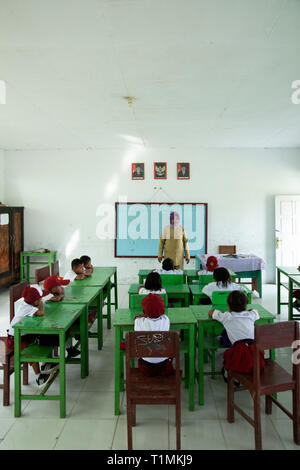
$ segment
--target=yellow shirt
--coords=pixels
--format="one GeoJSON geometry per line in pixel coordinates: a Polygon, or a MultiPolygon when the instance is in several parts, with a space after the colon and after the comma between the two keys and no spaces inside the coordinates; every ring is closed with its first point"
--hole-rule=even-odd
{"type": "Polygon", "coordinates": [[[190,259],[189,249],[188,244],[188,239],[185,232],[184,227],[180,226],[172,227],[169,225],[163,228],[162,234],[160,238],[158,257],[163,257],[163,251],[164,253],[164,258],[171,258],[173,261],[175,269],[183,269],[183,259],[185,254],[186,259],[190,259]]]}

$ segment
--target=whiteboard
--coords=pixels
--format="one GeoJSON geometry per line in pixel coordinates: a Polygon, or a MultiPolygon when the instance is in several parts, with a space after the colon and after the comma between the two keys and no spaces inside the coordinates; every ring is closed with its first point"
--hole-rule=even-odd
{"type": "Polygon", "coordinates": [[[190,255],[203,254],[207,252],[207,203],[149,203],[126,202],[128,203],[115,203],[116,220],[115,229],[115,257],[157,257],[159,241],[162,230],[165,225],[169,225],[169,220],[170,212],[177,211],[180,215],[180,225],[184,226],[189,241],[190,255]]]}

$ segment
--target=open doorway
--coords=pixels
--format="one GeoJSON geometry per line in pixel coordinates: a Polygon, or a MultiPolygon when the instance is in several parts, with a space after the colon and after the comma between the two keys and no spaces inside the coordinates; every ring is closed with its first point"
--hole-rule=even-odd
{"type": "Polygon", "coordinates": [[[276,266],[300,266],[300,195],[296,196],[275,196],[275,226],[276,232],[275,234],[276,238],[276,266]]]}

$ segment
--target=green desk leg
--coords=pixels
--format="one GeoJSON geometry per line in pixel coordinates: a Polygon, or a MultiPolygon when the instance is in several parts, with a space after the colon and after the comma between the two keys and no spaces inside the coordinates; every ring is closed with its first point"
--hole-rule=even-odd
{"type": "Polygon", "coordinates": [[[24,277],[24,264],[23,255],[21,252],[20,257],[20,282],[23,282],[25,278],[24,277]]]}
{"type": "Polygon", "coordinates": [[[258,270],[257,272],[258,276],[257,274],[257,280],[258,290],[260,298],[262,298],[262,270],[258,270]]]}
{"type": "Polygon", "coordinates": [[[277,267],[277,314],[280,315],[281,313],[281,273],[279,269],[277,267]]]}
{"type": "Polygon", "coordinates": [[[289,282],[288,299],[288,317],[289,321],[293,320],[293,282],[291,278],[289,276],[289,282]]]}
{"type": "Polygon", "coordinates": [[[65,365],[65,333],[66,332],[62,331],[59,334],[59,346],[60,350],[59,359],[59,368],[60,388],[60,418],[65,418],[66,414],[66,388],[65,365]]]}
{"type": "Polygon", "coordinates": [[[184,295],[184,305],[185,307],[189,307],[189,293],[185,294],[184,295]]]}
{"type": "Polygon", "coordinates": [[[111,329],[111,281],[110,278],[107,284],[107,329],[111,329]]]}
{"type": "Polygon", "coordinates": [[[21,367],[20,356],[21,352],[20,348],[21,338],[20,331],[16,329],[15,328],[14,337],[14,368],[15,390],[15,417],[20,417],[21,415],[21,367]]]}
{"type": "Polygon", "coordinates": [[[30,263],[29,265],[30,261],[30,256],[27,256],[26,259],[26,264],[27,262],[26,269],[26,278],[29,284],[30,282],[30,263]]]}
{"type": "Polygon", "coordinates": [[[88,346],[88,306],[86,306],[80,317],[80,331],[81,353],[81,378],[85,378],[88,374],[89,369],[88,346]]]}
{"type": "Polygon", "coordinates": [[[114,278],[115,290],[115,310],[118,309],[118,297],[117,282],[117,270],[114,274],[114,278]]]}
{"type": "Polygon", "coordinates": [[[120,345],[121,335],[120,331],[121,331],[119,327],[115,327],[115,415],[119,415],[120,413],[120,407],[119,403],[120,395],[120,359],[121,361],[120,354],[120,345]]]}
{"type": "Polygon", "coordinates": [[[142,285],[143,283],[143,276],[141,275],[139,275],[139,284],[142,285]]]}
{"type": "Polygon", "coordinates": [[[194,411],[195,405],[194,395],[195,373],[195,327],[193,324],[189,326],[189,409],[190,411],[194,411]]]}
{"type": "Polygon", "coordinates": [[[203,326],[200,321],[198,324],[198,395],[199,405],[202,406],[204,405],[204,353],[203,346],[204,330],[203,326]]]}

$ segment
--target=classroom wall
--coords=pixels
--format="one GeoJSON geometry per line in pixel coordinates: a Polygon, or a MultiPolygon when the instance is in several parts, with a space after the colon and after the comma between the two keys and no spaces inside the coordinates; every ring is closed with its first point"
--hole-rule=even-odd
{"type": "Polygon", "coordinates": [[[4,165],[4,151],[0,149],[0,202],[4,203],[4,170],[5,172],[4,165]]]}
{"type": "Polygon", "coordinates": [[[72,151],[5,151],[5,203],[25,206],[25,249],[45,247],[57,250],[63,272],[67,269],[71,259],[84,254],[90,254],[95,265],[118,265],[120,282],[128,282],[135,278],[138,269],[158,266],[157,260],[148,259],[114,259],[114,240],[99,240],[96,231],[99,220],[97,210],[102,203],[114,203],[121,196],[127,196],[128,201],[208,202],[208,252],[217,252],[218,244],[236,244],[239,252],[251,252],[263,257],[267,264],[265,282],[275,282],[274,198],[277,194],[300,194],[300,149],[197,149],[193,148],[171,149],[146,149],[133,144],[123,149],[84,150],[72,151]],[[176,181],[176,165],[178,161],[189,161],[191,165],[191,181],[176,181]],[[165,181],[153,180],[153,161],[167,161],[169,178],[165,181]],[[131,181],[131,161],[145,162],[145,181],[131,181]],[[156,194],[154,186],[164,188],[156,194]]]}

